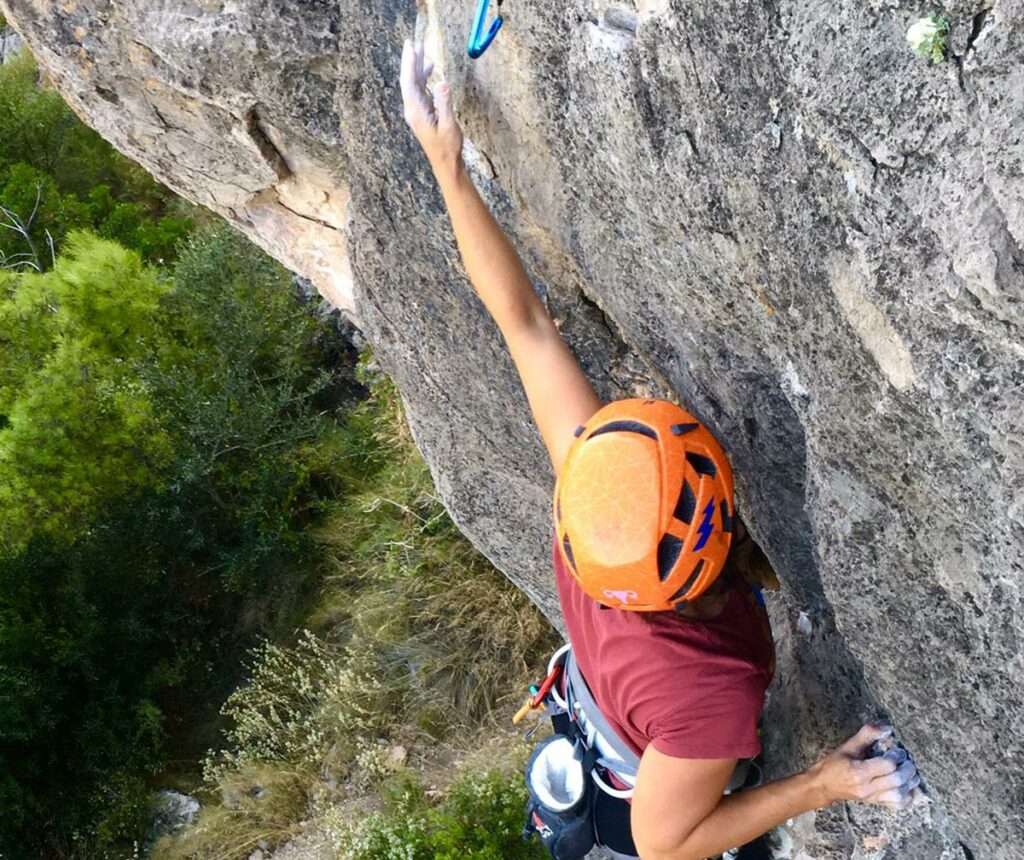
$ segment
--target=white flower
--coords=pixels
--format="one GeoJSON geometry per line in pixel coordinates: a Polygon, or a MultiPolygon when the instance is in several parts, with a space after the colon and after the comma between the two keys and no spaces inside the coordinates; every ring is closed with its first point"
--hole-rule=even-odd
{"type": "Polygon", "coordinates": [[[911,25],[907,32],[906,37],[911,46],[916,53],[924,53],[930,51],[931,44],[938,32],[938,23],[929,16],[918,20],[911,25]]]}
{"type": "Polygon", "coordinates": [[[947,41],[950,27],[948,18],[943,15],[932,12],[927,16],[916,21],[909,27],[906,37],[911,47],[917,55],[931,59],[933,63],[940,63],[946,59],[947,41]]]}

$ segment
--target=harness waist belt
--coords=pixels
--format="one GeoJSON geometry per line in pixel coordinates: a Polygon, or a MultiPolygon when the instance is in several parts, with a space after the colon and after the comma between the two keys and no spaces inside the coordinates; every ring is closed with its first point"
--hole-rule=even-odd
{"type": "MultiPolygon", "coordinates": [[[[597,762],[617,775],[635,778],[640,764],[640,758],[612,727],[601,712],[580,670],[571,649],[567,655],[566,669],[566,699],[570,709],[574,711],[577,705],[582,709],[588,725],[594,729],[622,761],[613,761],[600,757],[597,762]]],[[[571,712],[571,717],[575,719],[577,715],[571,712]]]]}

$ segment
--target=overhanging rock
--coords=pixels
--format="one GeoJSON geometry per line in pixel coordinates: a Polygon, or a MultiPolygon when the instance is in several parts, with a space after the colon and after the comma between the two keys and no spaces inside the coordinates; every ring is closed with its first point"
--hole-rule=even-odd
{"type": "Polygon", "coordinates": [[[922,767],[933,802],[898,820],[857,806],[811,816],[787,829],[785,854],[794,858],[1016,858],[1024,841],[1024,659],[1021,654],[1024,523],[1024,303],[1024,2],[945,2],[952,25],[949,62],[933,66],[911,55],[902,35],[915,16],[897,3],[850,0],[622,0],[506,0],[509,19],[485,58],[473,64],[462,51],[472,5],[438,0],[277,0],[0,0],[0,7],[84,120],[177,191],[223,214],[359,322],[403,391],[416,432],[448,506],[473,540],[554,618],[556,611],[549,570],[549,473],[506,351],[463,279],[440,198],[402,119],[396,81],[401,40],[417,31],[432,43],[455,90],[478,180],[515,240],[564,332],[605,395],[672,392],[711,425],[734,459],[742,508],[786,584],[774,603],[782,679],[772,702],[769,740],[776,771],[802,766],[874,708],[887,710],[922,767]]]}

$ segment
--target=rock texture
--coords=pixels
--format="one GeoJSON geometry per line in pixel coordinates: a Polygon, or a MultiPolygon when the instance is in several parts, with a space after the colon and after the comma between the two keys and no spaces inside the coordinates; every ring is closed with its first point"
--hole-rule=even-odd
{"type": "Polygon", "coordinates": [[[85,121],[179,192],[222,213],[355,318],[401,386],[416,432],[450,509],[473,540],[554,618],[556,611],[548,567],[550,476],[504,347],[464,280],[438,193],[402,121],[396,81],[400,42],[414,32],[428,40],[454,87],[479,183],[517,242],[541,292],[603,394],[673,393],[711,425],[734,459],[742,508],[785,583],[773,604],[782,675],[771,704],[769,744],[776,772],[803,765],[878,708],[888,712],[922,767],[932,802],[899,819],[854,806],[800,819],[784,832],[780,855],[795,858],[1017,858],[1024,838],[1024,621],[1024,392],[1024,1],[940,0],[952,24],[949,62],[934,66],[910,54],[903,32],[927,8],[886,0],[506,0],[507,23],[483,60],[473,63],[463,49],[473,3],[445,0],[0,0],[0,7],[85,121]]]}
{"type": "Polygon", "coordinates": [[[23,43],[16,31],[8,27],[0,27],[0,65],[5,64],[18,53],[23,45],[23,43]]]}

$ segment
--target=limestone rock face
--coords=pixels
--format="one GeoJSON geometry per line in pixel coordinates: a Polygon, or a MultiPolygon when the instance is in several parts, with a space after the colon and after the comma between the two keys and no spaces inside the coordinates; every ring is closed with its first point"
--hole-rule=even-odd
{"type": "Polygon", "coordinates": [[[402,118],[396,79],[401,41],[415,32],[428,41],[454,88],[477,181],[519,246],[539,290],[604,397],[650,393],[676,396],[711,426],[734,460],[741,507],[785,583],[773,602],[781,677],[770,704],[767,741],[775,773],[802,767],[878,709],[887,712],[924,771],[930,802],[898,818],[858,805],[808,816],[786,829],[779,855],[796,858],[1017,858],[1024,838],[1024,596],[1024,142],[1024,1],[944,0],[951,28],[948,63],[933,65],[911,54],[903,34],[922,10],[894,0],[505,0],[506,24],[485,57],[474,63],[463,51],[474,3],[444,0],[0,0],[0,7],[85,121],[179,192],[223,214],[356,319],[404,393],[415,430],[449,508],[470,537],[553,617],[558,615],[549,572],[551,478],[511,363],[460,269],[442,202],[402,118]]]}
{"type": "Polygon", "coordinates": [[[20,51],[23,43],[16,31],[11,28],[0,28],[0,65],[5,64],[20,51]]]}

